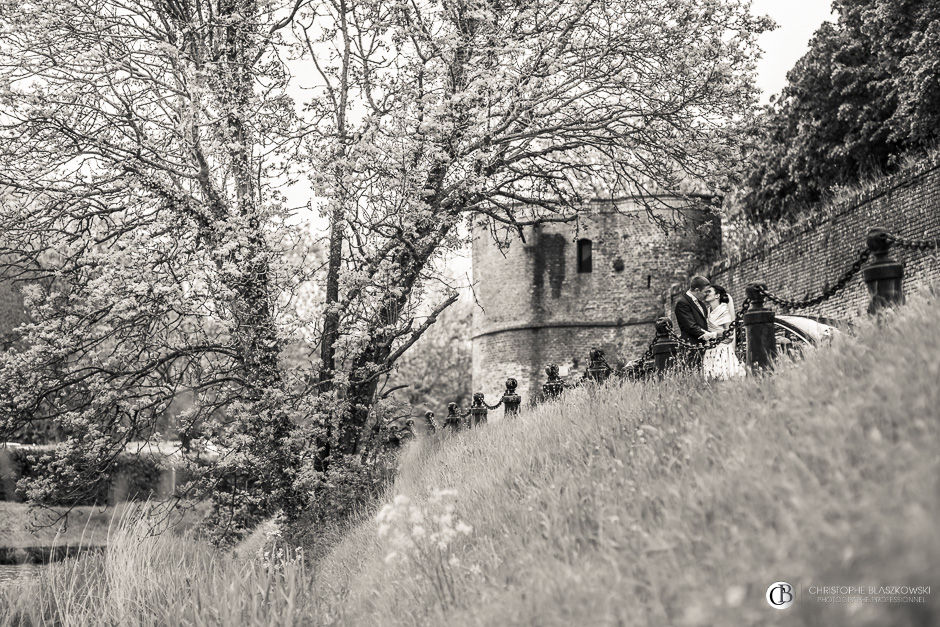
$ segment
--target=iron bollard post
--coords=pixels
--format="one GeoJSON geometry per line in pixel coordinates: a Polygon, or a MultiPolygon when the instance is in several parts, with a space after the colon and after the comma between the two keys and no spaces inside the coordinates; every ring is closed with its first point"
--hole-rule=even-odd
{"type": "Polygon", "coordinates": [[[484,393],[473,393],[473,398],[469,413],[470,419],[469,427],[472,428],[482,424],[486,423],[488,410],[484,402],[484,393]]]}
{"type": "Polygon", "coordinates": [[[642,379],[643,373],[643,360],[641,359],[630,363],[626,367],[624,371],[624,378],[630,381],[638,381],[642,379]]]}
{"type": "Polygon", "coordinates": [[[887,232],[881,228],[873,228],[868,233],[866,243],[872,257],[868,265],[863,270],[863,274],[871,299],[867,312],[874,315],[887,307],[903,304],[904,300],[903,291],[903,279],[904,271],[903,264],[889,256],[892,242],[887,232]]]}
{"type": "Polygon", "coordinates": [[[550,400],[558,397],[564,389],[564,384],[559,375],[559,369],[557,365],[553,363],[547,366],[545,371],[548,379],[542,387],[544,395],[546,400],[550,400]]]}
{"type": "Polygon", "coordinates": [[[600,349],[596,348],[592,348],[589,354],[589,364],[585,372],[585,379],[600,384],[605,382],[609,377],[611,370],[604,357],[604,352],[600,349]]]}
{"type": "Polygon", "coordinates": [[[655,321],[656,335],[652,350],[656,372],[661,376],[668,369],[675,366],[678,343],[671,337],[672,323],[668,317],[660,317],[655,321]]]}
{"type": "Polygon", "coordinates": [[[516,379],[509,377],[506,381],[506,390],[502,398],[502,402],[504,405],[504,417],[514,417],[518,415],[521,402],[521,396],[515,393],[518,383],[516,379]]]}
{"type": "Polygon", "coordinates": [[[433,411],[427,411],[424,416],[426,426],[426,430],[429,435],[434,434],[437,430],[437,425],[435,419],[435,415],[433,411]]]}
{"type": "Polygon", "coordinates": [[[406,419],[403,429],[402,427],[400,430],[400,436],[403,442],[414,438],[414,420],[410,417],[406,419]]]}
{"type": "Polygon", "coordinates": [[[454,402],[448,403],[448,414],[444,424],[448,428],[455,432],[460,431],[461,425],[461,417],[458,412],[458,405],[454,402]]]}
{"type": "Polygon", "coordinates": [[[774,312],[764,307],[765,298],[764,293],[766,286],[762,284],[751,284],[746,287],[746,294],[750,301],[750,307],[743,317],[746,334],[746,359],[748,367],[752,370],[771,368],[776,355],[775,318],[774,312]]]}

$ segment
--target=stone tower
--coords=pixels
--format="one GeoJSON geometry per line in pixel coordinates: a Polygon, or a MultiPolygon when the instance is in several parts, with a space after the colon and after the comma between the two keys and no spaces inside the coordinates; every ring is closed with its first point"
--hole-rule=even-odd
{"type": "MultiPolygon", "coordinates": [[[[472,390],[486,392],[488,402],[496,402],[507,377],[517,378],[524,404],[532,400],[545,380],[544,366],[554,361],[573,380],[585,369],[590,348],[603,348],[610,364],[639,357],[654,334],[654,321],[670,309],[672,295],[682,290],[690,275],[713,260],[721,243],[718,217],[701,209],[685,209],[680,212],[684,226],[665,231],[650,218],[645,207],[635,200],[598,201],[577,223],[554,223],[524,228],[525,243],[516,236],[507,250],[500,251],[485,228],[477,227],[473,233],[472,260],[476,299],[482,307],[474,307],[472,334],[472,390]]],[[[675,221],[676,211],[657,208],[653,213],[667,221],[675,221]]],[[[675,205],[679,199],[669,199],[669,205],[675,205]]]]}

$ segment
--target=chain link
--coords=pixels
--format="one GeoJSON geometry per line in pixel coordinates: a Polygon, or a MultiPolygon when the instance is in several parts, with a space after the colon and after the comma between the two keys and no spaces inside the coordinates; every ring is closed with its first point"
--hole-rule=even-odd
{"type": "Polygon", "coordinates": [[[656,338],[655,335],[650,342],[646,350],[640,358],[627,363],[622,371],[618,371],[618,376],[623,376],[628,371],[642,368],[645,362],[653,358],[653,349],[656,342],[656,338]]]}
{"type": "Polygon", "coordinates": [[[484,401],[483,403],[485,407],[486,407],[490,410],[494,410],[498,408],[503,404],[504,400],[505,399],[501,398],[500,399],[496,404],[491,406],[484,401]]]}
{"type": "Polygon", "coordinates": [[[853,277],[861,271],[862,267],[867,261],[871,255],[871,251],[866,248],[859,251],[857,259],[848,270],[846,270],[832,286],[816,297],[802,300],[791,300],[776,295],[768,291],[765,287],[761,288],[761,293],[769,300],[781,306],[791,310],[802,309],[815,306],[823,302],[844,288],[853,277]]]}
{"type": "MultiPolygon", "coordinates": [[[[840,291],[858,274],[871,255],[871,251],[867,247],[858,251],[856,260],[837,280],[834,284],[816,297],[800,300],[787,299],[771,292],[765,287],[760,287],[760,293],[768,300],[790,310],[797,310],[815,306],[827,300],[840,291]]],[[[703,351],[711,349],[726,340],[743,324],[743,315],[749,308],[751,303],[750,299],[745,299],[739,312],[726,330],[708,342],[694,343],[684,339],[670,329],[669,336],[680,346],[688,350],[703,351]]],[[[940,249],[940,238],[929,240],[915,240],[888,233],[887,238],[890,243],[900,248],[926,251],[932,249],[940,249]]],[[[654,337],[642,356],[631,363],[631,367],[639,367],[652,358],[656,337],[654,337]]]]}
{"type": "Polygon", "coordinates": [[[653,352],[656,339],[655,335],[650,342],[645,352],[639,360],[638,360],[641,365],[648,360],[653,358],[653,352]]]}
{"type": "Polygon", "coordinates": [[[741,310],[737,313],[735,318],[721,334],[712,339],[702,343],[692,343],[677,335],[674,331],[670,330],[670,337],[682,347],[688,350],[701,351],[709,350],[714,348],[729,338],[743,323],[743,316],[748,310],[751,304],[750,298],[745,298],[742,303],[741,310]]]}
{"type": "Polygon", "coordinates": [[[915,250],[927,250],[940,248],[940,238],[931,240],[916,240],[904,238],[900,236],[888,233],[887,236],[888,241],[892,244],[900,248],[915,250]]]}

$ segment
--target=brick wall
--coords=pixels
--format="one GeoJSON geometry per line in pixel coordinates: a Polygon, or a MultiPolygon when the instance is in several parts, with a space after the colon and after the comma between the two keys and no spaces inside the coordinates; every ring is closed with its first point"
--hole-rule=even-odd
{"type": "MultiPolygon", "coordinates": [[[[713,258],[717,248],[715,220],[703,211],[683,211],[687,226],[665,233],[635,201],[621,201],[614,203],[598,203],[576,224],[549,224],[524,229],[525,242],[516,237],[505,252],[498,249],[485,229],[479,228],[474,232],[472,253],[475,294],[482,308],[474,308],[472,356],[473,390],[486,393],[488,402],[496,402],[507,377],[516,377],[525,403],[542,387],[545,366],[553,361],[571,372],[583,372],[591,346],[602,347],[612,365],[621,356],[631,360],[642,353],[654,333],[653,321],[665,312],[671,286],[685,282],[690,270],[713,258]],[[577,273],[577,239],[592,240],[593,272],[577,273]]],[[[672,219],[671,212],[656,210],[659,218],[672,219]]]]}
{"type": "MultiPolygon", "coordinates": [[[[856,260],[858,251],[864,247],[867,230],[877,226],[906,238],[927,239],[940,237],[940,155],[893,176],[888,177],[866,191],[833,206],[816,218],[775,243],[757,245],[739,258],[720,260],[707,271],[713,282],[725,286],[738,304],[743,301],[746,284],[753,282],[765,282],[770,291],[790,299],[800,299],[817,295],[824,290],[856,260]]],[[[816,315],[848,320],[864,314],[870,300],[860,272],[842,292],[816,307],[792,313],[816,315]]],[[[940,281],[940,260],[935,252],[919,252],[893,248],[893,257],[905,264],[904,293],[914,294],[933,282],[940,281]]]]}

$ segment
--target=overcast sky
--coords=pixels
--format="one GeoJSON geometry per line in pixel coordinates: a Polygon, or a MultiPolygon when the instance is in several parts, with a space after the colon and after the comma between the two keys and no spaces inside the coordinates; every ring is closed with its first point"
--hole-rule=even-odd
{"type": "Polygon", "coordinates": [[[779,93],[785,84],[786,74],[806,51],[809,40],[817,28],[826,20],[834,21],[830,0],[754,0],[752,12],[756,15],[769,15],[778,25],[778,29],[761,35],[759,42],[764,54],[758,65],[757,83],[763,92],[762,102],[767,102],[770,96],[779,93]]]}

